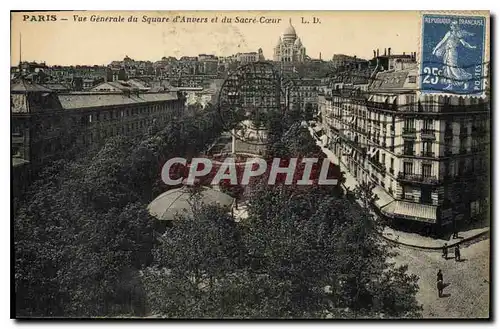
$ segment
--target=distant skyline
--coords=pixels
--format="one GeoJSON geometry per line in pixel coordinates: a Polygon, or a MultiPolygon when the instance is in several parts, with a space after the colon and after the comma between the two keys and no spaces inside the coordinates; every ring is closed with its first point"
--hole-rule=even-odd
{"type": "Polygon", "coordinates": [[[241,52],[251,52],[262,48],[266,59],[272,59],[274,47],[291,20],[298,36],[307,50],[307,55],[313,58],[319,58],[320,53],[323,60],[330,60],[334,54],[354,55],[367,59],[372,58],[374,49],[392,48],[392,53],[398,53],[418,51],[418,45],[420,34],[420,11],[286,11],[264,12],[251,11],[241,12],[212,12],[208,11],[174,12],[137,11],[113,12],[78,12],[43,12],[42,15],[57,15],[58,21],[40,22],[23,21],[23,15],[35,15],[39,13],[11,13],[11,66],[19,64],[20,33],[22,37],[22,61],[46,62],[47,65],[106,65],[115,60],[121,60],[126,56],[138,60],[155,62],[165,56],[173,56],[177,58],[202,54],[210,54],[218,56],[227,56],[241,52]],[[177,16],[214,18],[218,16],[219,23],[140,23],[143,16],[158,18],[171,18],[177,16]],[[131,15],[138,17],[138,23],[74,22],[73,15],[84,16],[89,20],[92,15],[105,16],[122,16],[126,19],[131,15]],[[262,16],[282,20],[277,24],[256,24],[234,23],[236,17],[258,18],[262,16]],[[232,17],[233,23],[220,23],[223,16],[232,17]],[[321,24],[312,24],[313,16],[320,20],[321,24]],[[302,17],[311,23],[302,24],[302,17]]]}

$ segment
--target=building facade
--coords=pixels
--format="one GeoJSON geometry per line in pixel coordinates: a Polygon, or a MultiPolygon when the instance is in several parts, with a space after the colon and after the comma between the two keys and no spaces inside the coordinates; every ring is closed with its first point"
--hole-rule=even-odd
{"type": "Polygon", "coordinates": [[[138,135],[144,133],[153,126],[160,127],[170,119],[184,115],[185,100],[183,95],[176,92],[148,93],[104,92],[88,92],[56,93],[47,88],[22,80],[11,87],[12,167],[29,168],[18,171],[35,172],[46,164],[64,157],[68,150],[76,148],[83,149],[102,144],[107,138],[118,135],[138,135]]]}
{"type": "Polygon", "coordinates": [[[274,49],[273,56],[273,60],[277,62],[296,63],[296,62],[300,63],[306,61],[306,48],[302,44],[301,40],[297,35],[295,29],[292,25],[290,19],[289,26],[285,30],[283,34],[279,39],[274,49]]]}
{"type": "Polygon", "coordinates": [[[384,58],[391,64],[392,70],[381,69],[381,58],[365,84],[338,85],[320,97],[319,104],[324,131],[328,137],[328,145],[357,181],[374,182],[374,192],[377,197],[375,205],[379,212],[397,224],[421,226],[432,229],[458,225],[466,219],[484,215],[489,210],[489,122],[490,104],[488,98],[467,97],[451,95],[421,94],[418,89],[418,69],[413,52],[408,60],[408,55],[392,58],[384,58]]]}

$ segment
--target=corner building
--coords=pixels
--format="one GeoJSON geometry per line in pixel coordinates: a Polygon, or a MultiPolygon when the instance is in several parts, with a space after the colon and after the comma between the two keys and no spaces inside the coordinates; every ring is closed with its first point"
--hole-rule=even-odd
{"type": "Polygon", "coordinates": [[[418,91],[418,66],[412,59],[385,71],[378,63],[367,83],[337,86],[320,97],[319,105],[324,130],[328,137],[328,146],[345,166],[357,182],[368,181],[375,183],[374,193],[378,197],[374,205],[380,214],[390,219],[394,225],[429,231],[439,231],[459,226],[466,220],[488,216],[489,202],[489,145],[490,105],[488,97],[480,97],[431,94],[423,94],[418,91]]]}

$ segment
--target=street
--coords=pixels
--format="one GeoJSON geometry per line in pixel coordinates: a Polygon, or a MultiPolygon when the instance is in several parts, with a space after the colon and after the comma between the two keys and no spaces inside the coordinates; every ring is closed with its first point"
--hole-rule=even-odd
{"type": "Polygon", "coordinates": [[[403,246],[397,247],[398,254],[393,260],[399,265],[408,264],[408,271],[420,277],[419,284],[420,290],[417,295],[417,299],[423,306],[423,318],[486,318],[489,314],[489,288],[490,240],[486,239],[466,247],[461,248],[461,262],[456,262],[453,258],[453,250],[449,250],[448,260],[444,260],[440,251],[430,251],[408,248],[403,246]],[[449,284],[444,290],[444,296],[439,299],[436,287],[436,274],[440,268],[443,273],[445,283],[449,284]]]}

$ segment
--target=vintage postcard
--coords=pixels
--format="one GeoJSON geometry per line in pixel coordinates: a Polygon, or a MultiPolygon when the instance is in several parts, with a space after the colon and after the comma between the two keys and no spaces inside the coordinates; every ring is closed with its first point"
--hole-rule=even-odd
{"type": "Polygon", "coordinates": [[[490,268],[490,184],[491,180],[490,15],[488,11],[243,11],[78,11],[11,12],[11,183],[13,239],[12,318],[310,319],[491,319],[490,268]]]}

